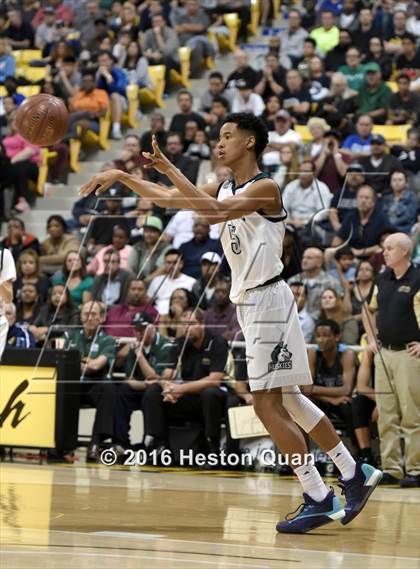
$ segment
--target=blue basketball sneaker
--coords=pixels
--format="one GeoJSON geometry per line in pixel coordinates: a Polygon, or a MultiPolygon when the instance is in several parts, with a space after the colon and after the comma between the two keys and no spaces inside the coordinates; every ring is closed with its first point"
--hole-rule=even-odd
{"type": "Polygon", "coordinates": [[[342,489],[342,493],[345,497],[346,502],[345,507],[345,515],[340,522],[345,525],[351,521],[361,512],[370,496],[381,480],[383,475],[382,471],[376,469],[369,464],[356,462],[356,468],[354,477],[346,481],[339,477],[340,486],[342,489]]]}
{"type": "Polygon", "coordinates": [[[276,528],[279,533],[297,533],[302,534],[344,517],[345,513],[338,499],[332,490],[327,495],[324,500],[318,502],[314,500],[307,494],[303,492],[304,503],[294,512],[287,515],[285,520],[277,523],[276,528]],[[291,519],[288,518],[300,509],[295,517],[291,519]]]}

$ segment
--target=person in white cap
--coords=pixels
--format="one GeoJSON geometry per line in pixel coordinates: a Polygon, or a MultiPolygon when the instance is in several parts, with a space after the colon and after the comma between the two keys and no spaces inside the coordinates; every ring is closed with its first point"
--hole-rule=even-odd
{"type": "Polygon", "coordinates": [[[196,302],[203,310],[207,310],[213,297],[216,285],[218,280],[217,276],[222,262],[222,258],[218,253],[209,251],[203,254],[200,260],[201,272],[201,276],[195,283],[192,289],[193,294],[196,302]]]}
{"type": "Polygon", "coordinates": [[[2,249],[0,252],[0,361],[5,347],[9,325],[4,313],[5,304],[10,304],[13,300],[13,283],[16,279],[16,270],[14,260],[11,252],[7,249],[2,249]]]}

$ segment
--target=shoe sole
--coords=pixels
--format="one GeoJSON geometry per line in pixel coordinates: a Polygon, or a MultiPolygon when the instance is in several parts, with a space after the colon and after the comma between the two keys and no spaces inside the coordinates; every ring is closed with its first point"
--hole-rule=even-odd
{"type": "Polygon", "coordinates": [[[341,525],[346,525],[352,521],[364,508],[369,498],[380,482],[383,476],[383,472],[379,470],[375,470],[367,482],[366,485],[371,487],[365,496],[358,509],[352,512],[352,514],[344,517],[341,521],[341,525]]]}
{"type": "Polygon", "coordinates": [[[288,529],[280,530],[276,528],[277,532],[280,533],[306,534],[307,533],[335,521],[342,519],[345,515],[345,510],[341,509],[333,514],[326,516],[329,518],[323,522],[316,525],[304,531],[296,529],[296,530],[292,528],[288,529]]]}

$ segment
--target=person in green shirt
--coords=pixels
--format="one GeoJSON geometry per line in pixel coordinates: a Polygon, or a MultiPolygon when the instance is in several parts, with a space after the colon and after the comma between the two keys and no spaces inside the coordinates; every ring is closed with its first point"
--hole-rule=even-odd
{"type": "Polygon", "coordinates": [[[347,79],[347,86],[357,92],[363,86],[365,77],[365,66],[361,62],[361,55],[360,50],[356,47],[352,46],[347,49],[345,57],[347,64],[339,66],[338,71],[343,73],[347,79]]]}
{"type": "Polygon", "coordinates": [[[114,339],[103,332],[101,326],[105,320],[106,312],[105,305],[97,301],[89,301],[82,305],[80,318],[82,323],[82,328],[66,331],[64,349],[77,349],[80,353],[81,358],[80,381],[80,402],[90,404],[96,408],[96,412],[91,441],[88,446],[86,458],[87,462],[97,462],[99,457],[99,446],[102,441],[114,435],[113,421],[116,396],[116,385],[107,379],[107,375],[115,358],[115,344],[114,339]]]}
{"type": "Polygon", "coordinates": [[[317,47],[317,51],[323,56],[339,44],[339,30],[335,23],[335,18],[333,12],[329,10],[325,10],[321,12],[321,25],[311,31],[310,36],[312,38],[316,41],[317,47]]]}
{"type": "Polygon", "coordinates": [[[159,334],[154,323],[153,317],[148,312],[139,312],[133,316],[132,323],[135,338],[135,342],[128,353],[124,363],[124,371],[127,378],[119,387],[115,411],[114,428],[114,440],[116,444],[124,448],[130,447],[129,434],[130,418],[133,411],[141,408],[143,394],[147,388],[173,372],[172,353],[174,346],[167,338],[159,334]]]}
{"type": "Polygon", "coordinates": [[[378,64],[374,62],[370,62],[365,65],[365,81],[360,89],[355,101],[358,115],[366,114],[371,117],[375,124],[384,124],[387,115],[387,111],[391,94],[391,89],[383,82],[380,68],[378,64]]]}

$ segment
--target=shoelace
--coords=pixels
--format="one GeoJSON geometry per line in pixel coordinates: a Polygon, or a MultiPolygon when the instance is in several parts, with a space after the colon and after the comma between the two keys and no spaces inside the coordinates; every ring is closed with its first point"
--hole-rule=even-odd
{"type": "Polygon", "coordinates": [[[285,518],[286,521],[290,521],[298,517],[306,508],[310,508],[313,507],[305,502],[301,504],[295,509],[295,511],[288,513],[285,518]],[[292,518],[289,516],[291,516],[295,515],[293,514],[297,514],[292,518]]]}

